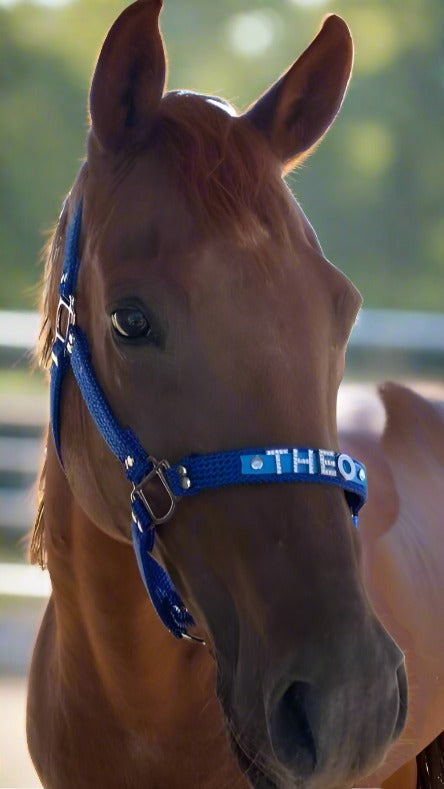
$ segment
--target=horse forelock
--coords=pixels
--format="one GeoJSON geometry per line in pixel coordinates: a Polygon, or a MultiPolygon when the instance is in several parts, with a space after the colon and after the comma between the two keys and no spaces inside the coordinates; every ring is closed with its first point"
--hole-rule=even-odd
{"type": "Polygon", "coordinates": [[[265,139],[244,119],[227,110],[228,104],[215,98],[182,92],[172,92],[163,97],[151,136],[151,143],[161,156],[171,163],[171,171],[177,179],[177,189],[182,192],[197,224],[209,235],[228,229],[241,246],[256,247],[264,237],[271,234],[284,243],[288,242],[288,198],[282,182],[280,165],[274,157],[265,139]]]}

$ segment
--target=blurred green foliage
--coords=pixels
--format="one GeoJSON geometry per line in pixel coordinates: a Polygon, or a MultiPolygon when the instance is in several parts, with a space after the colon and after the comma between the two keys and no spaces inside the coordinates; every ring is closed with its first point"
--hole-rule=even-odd
{"type": "MultiPolygon", "coordinates": [[[[442,150],[444,66],[442,47],[444,20],[444,0],[334,0],[326,5],[320,0],[222,0],[166,0],[161,22],[170,58],[169,88],[182,87],[224,96],[240,108],[248,104],[296,58],[313,37],[325,12],[334,11],[347,19],[354,37],[356,50],[354,75],[341,115],[315,154],[288,181],[317,231],[328,257],[347,273],[363,293],[366,305],[418,309],[442,309],[444,222],[440,197],[444,179],[442,150]]],[[[125,3],[112,0],[79,0],[58,6],[21,3],[0,7],[0,219],[1,307],[33,307],[37,298],[31,287],[39,280],[38,256],[46,231],[52,226],[63,198],[73,180],[84,152],[88,84],[99,44],[125,3]]]]}

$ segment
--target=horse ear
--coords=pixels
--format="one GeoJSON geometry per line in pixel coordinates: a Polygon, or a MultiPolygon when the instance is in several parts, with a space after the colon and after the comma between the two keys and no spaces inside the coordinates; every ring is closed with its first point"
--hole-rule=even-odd
{"type": "Polygon", "coordinates": [[[158,19],[163,0],[138,0],[123,11],[111,28],[102,47],[92,81],[90,96],[90,110],[93,132],[104,149],[113,152],[138,143],[148,135],[153,116],[161,99],[164,87],[166,72],[165,54],[158,24],[158,19]]]}
{"type": "Polygon", "coordinates": [[[286,165],[312,147],[328,129],[339,110],[348,84],[353,62],[353,43],[347,26],[341,18],[331,14],[325,20],[318,35],[289,70],[261,97],[243,115],[267,137],[273,150],[282,163],[286,165]]]}

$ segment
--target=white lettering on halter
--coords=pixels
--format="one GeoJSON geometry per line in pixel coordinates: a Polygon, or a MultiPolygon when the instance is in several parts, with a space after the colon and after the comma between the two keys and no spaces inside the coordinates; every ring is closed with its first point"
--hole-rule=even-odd
{"type": "Polygon", "coordinates": [[[342,477],[346,480],[351,480],[355,478],[356,474],[356,467],[354,462],[352,458],[348,455],[344,453],[341,453],[338,458],[338,467],[342,477]]]}
{"type": "Polygon", "coordinates": [[[271,455],[275,457],[276,469],[277,475],[282,474],[281,455],[288,454],[288,449],[274,449],[268,450],[266,452],[267,455],[271,455]]]}
{"type": "Polygon", "coordinates": [[[319,454],[320,468],[321,474],[332,476],[337,476],[335,458],[334,460],[335,455],[334,451],[328,450],[319,449],[319,454]]]}
{"type": "Polygon", "coordinates": [[[299,470],[298,465],[308,465],[308,474],[315,474],[314,457],[314,453],[312,449],[308,449],[308,458],[300,457],[298,449],[292,449],[293,463],[293,472],[298,474],[299,470]]]}

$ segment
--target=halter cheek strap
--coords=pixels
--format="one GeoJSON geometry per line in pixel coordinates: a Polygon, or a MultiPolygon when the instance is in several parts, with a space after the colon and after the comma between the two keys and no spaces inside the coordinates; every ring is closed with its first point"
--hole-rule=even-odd
{"type": "Polygon", "coordinates": [[[254,448],[187,456],[174,466],[164,460],[160,461],[146,453],[134,432],[129,428],[122,428],[114,416],[94,372],[87,337],[76,323],[75,296],[80,260],[79,254],[82,208],[80,203],[67,234],[63,270],[59,290],[59,302],[56,319],[56,337],[52,351],[50,398],[51,425],[57,453],[62,464],[59,421],[61,387],[66,371],[71,368],[90,414],[107,445],[121,463],[128,480],[132,483],[131,500],[133,544],[139,569],[147,591],[161,620],[174,636],[191,638],[186,630],[194,621],[176,591],[170,577],[151,555],[155,539],[155,527],[170,520],[180,499],[206,490],[234,485],[300,482],[335,485],[343,489],[356,527],[359,511],[367,499],[366,473],[363,464],[346,454],[329,450],[304,447],[254,448]],[[159,485],[165,493],[166,507],[161,511],[155,510],[149,499],[148,483],[159,485]]]}

